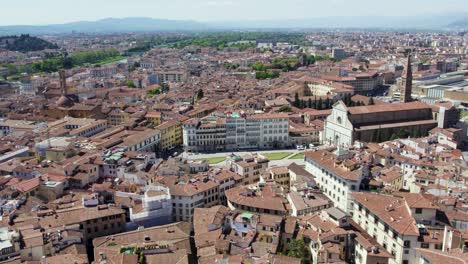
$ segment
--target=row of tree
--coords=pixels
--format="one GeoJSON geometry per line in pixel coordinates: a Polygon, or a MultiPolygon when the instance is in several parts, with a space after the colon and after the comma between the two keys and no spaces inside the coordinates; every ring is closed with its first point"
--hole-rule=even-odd
{"type": "MultiPolygon", "coordinates": [[[[310,96],[307,101],[300,98],[298,93],[296,93],[295,96],[294,100],[293,105],[294,106],[301,109],[306,108],[311,108],[319,110],[331,109],[332,108],[335,101],[327,97],[324,101],[321,97],[320,99],[319,97],[318,101],[316,96],[313,100],[310,96]]],[[[347,94],[343,99],[344,104],[349,107],[358,106],[365,106],[366,104],[362,101],[353,101],[351,97],[351,95],[347,94]]],[[[371,97],[369,100],[367,105],[374,105],[375,103],[373,98],[371,97]]]]}
{"type": "Polygon", "coordinates": [[[236,47],[242,50],[256,46],[256,40],[276,42],[286,42],[299,45],[305,43],[305,35],[302,33],[278,32],[227,32],[219,33],[213,32],[211,33],[200,33],[177,36],[172,36],[169,38],[158,39],[158,43],[163,42],[174,48],[183,48],[188,46],[209,47],[220,49],[227,47],[236,47]]]}
{"type": "Polygon", "coordinates": [[[46,59],[42,61],[31,64],[20,66],[16,66],[11,64],[3,65],[1,66],[8,67],[10,75],[13,75],[25,72],[29,73],[48,72],[55,72],[61,69],[70,69],[74,67],[81,66],[87,64],[94,64],[119,56],[120,54],[117,50],[113,49],[107,49],[103,50],[87,51],[73,53],[71,56],[65,53],[55,58],[46,59]]]}
{"type": "MultiPolygon", "coordinates": [[[[364,102],[360,101],[354,101],[353,102],[352,97],[350,94],[346,94],[348,95],[345,95],[342,101],[343,101],[346,106],[350,107],[357,106],[361,106],[366,105],[364,102]]],[[[370,98],[367,105],[373,105],[375,104],[374,100],[371,96],[370,98]]]]}
{"type": "Polygon", "coordinates": [[[256,74],[256,79],[262,80],[267,79],[271,79],[278,78],[280,75],[281,74],[277,71],[257,71],[256,74]]]}
{"type": "Polygon", "coordinates": [[[316,96],[313,101],[312,98],[309,97],[307,101],[299,98],[299,96],[297,92],[295,95],[295,99],[292,105],[300,109],[309,108],[320,110],[331,109],[334,103],[334,101],[327,97],[324,101],[321,97],[317,100],[316,96]]]}

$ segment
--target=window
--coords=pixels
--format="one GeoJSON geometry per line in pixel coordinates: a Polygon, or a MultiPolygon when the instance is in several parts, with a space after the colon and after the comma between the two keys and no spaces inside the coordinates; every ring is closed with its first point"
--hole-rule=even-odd
{"type": "Polygon", "coordinates": [[[415,211],[416,214],[422,214],[422,208],[416,208],[415,211]]]}
{"type": "Polygon", "coordinates": [[[404,243],[404,248],[410,248],[410,244],[411,245],[409,240],[405,240],[404,243]]]}
{"type": "Polygon", "coordinates": [[[429,248],[429,243],[421,243],[421,248],[427,248],[425,249],[429,248]]]}

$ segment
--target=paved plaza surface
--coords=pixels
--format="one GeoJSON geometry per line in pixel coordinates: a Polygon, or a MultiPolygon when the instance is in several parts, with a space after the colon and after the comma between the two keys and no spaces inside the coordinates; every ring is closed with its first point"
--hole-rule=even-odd
{"type": "MultiPolygon", "coordinates": [[[[283,149],[281,150],[273,150],[251,151],[225,152],[209,153],[191,153],[185,152],[181,154],[184,158],[191,160],[206,160],[218,158],[225,157],[232,154],[239,155],[243,155],[252,153],[267,154],[272,154],[274,153],[279,154],[283,153],[288,155],[280,159],[270,159],[270,166],[287,166],[294,162],[299,165],[305,165],[303,157],[297,158],[293,158],[298,154],[304,153],[304,151],[293,149],[283,149]]],[[[220,167],[224,166],[226,162],[222,161],[218,163],[214,163],[210,164],[211,166],[220,167]]]]}

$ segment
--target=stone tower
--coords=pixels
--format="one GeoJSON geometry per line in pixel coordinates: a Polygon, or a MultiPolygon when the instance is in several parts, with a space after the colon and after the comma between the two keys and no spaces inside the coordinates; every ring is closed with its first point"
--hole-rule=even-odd
{"type": "Polygon", "coordinates": [[[62,94],[62,95],[66,95],[68,94],[66,82],[66,74],[65,70],[60,70],[59,73],[60,83],[60,87],[62,94]]]}
{"type": "Polygon", "coordinates": [[[403,72],[400,87],[400,101],[406,103],[406,102],[410,102],[412,100],[411,96],[412,90],[412,82],[413,78],[412,76],[411,59],[411,55],[408,55],[407,62],[403,72]]]}

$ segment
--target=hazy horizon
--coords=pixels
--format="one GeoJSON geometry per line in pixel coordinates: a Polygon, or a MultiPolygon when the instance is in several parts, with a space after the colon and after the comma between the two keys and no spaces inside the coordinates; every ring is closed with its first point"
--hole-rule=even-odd
{"type": "Polygon", "coordinates": [[[179,20],[191,20],[202,22],[252,21],[271,20],[288,20],[330,17],[361,17],[373,16],[396,17],[409,17],[421,15],[433,15],[447,13],[468,13],[468,3],[464,0],[450,0],[446,1],[434,0],[398,0],[388,1],[358,0],[351,1],[347,0],[332,0],[327,2],[314,0],[291,0],[287,2],[262,0],[251,1],[247,0],[178,0],[166,1],[136,0],[132,1],[124,0],[82,0],[78,3],[74,1],[44,0],[40,1],[34,0],[25,0],[20,3],[16,2],[7,2],[2,4],[2,16],[0,16],[0,26],[17,25],[41,25],[58,24],[82,21],[94,21],[106,18],[146,17],[158,19],[179,20]]]}

